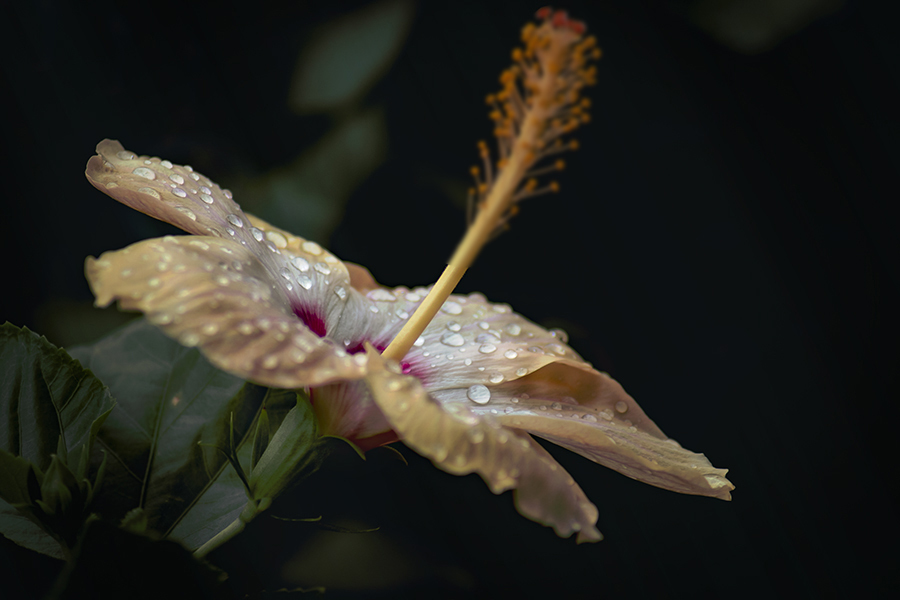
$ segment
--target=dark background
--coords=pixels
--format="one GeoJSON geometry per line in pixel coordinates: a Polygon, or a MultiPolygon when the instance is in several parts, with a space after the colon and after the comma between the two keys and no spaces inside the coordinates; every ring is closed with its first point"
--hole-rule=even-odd
{"type": "MultiPolygon", "coordinates": [[[[571,14],[585,20],[603,48],[591,124],[576,133],[583,149],[568,156],[560,194],[527,201],[511,229],[487,248],[459,287],[507,303],[536,322],[569,330],[572,347],[622,383],[664,431],[731,472],[733,503],[679,495],[642,485],[565,451],[553,452],[599,508],[602,543],[582,547],[516,515],[509,494],[494,498],[478,478],[448,476],[404,448],[409,468],[376,455],[364,467],[339,460],[321,476],[346,523],[382,528],[373,534],[332,533],[290,523],[260,526],[220,559],[239,562],[232,579],[257,577],[271,587],[326,585],[331,597],[378,597],[761,598],[880,597],[898,589],[898,494],[893,421],[898,394],[897,174],[900,161],[900,54],[894,24],[875,2],[609,1],[567,3],[571,14]]],[[[353,101],[323,110],[298,110],[291,82],[303,51],[325,23],[369,5],[363,2],[143,3],[37,1],[3,6],[0,27],[2,46],[3,236],[6,271],[0,318],[30,327],[64,346],[93,341],[122,321],[116,310],[94,311],[83,275],[83,258],[172,230],[117,204],[90,187],[82,173],[100,138],[117,138],[130,150],[189,164],[231,189],[245,207],[326,245],[340,257],[366,265],[386,286],[427,284],[436,278],[464,228],[463,196],[477,141],[491,132],[483,102],[537,4],[493,1],[419,2],[396,60],[353,101]],[[332,177],[318,202],[286,204],[271,190],[311,171],[295,168],[306,149],[363,113],[375,122],[311,172],[332,177]],[[338,202],[327,195],[346,178],[352,186],[338,202]]],[[[55,567],[0,539],[12,591],[49,585],[55,567]]]]}

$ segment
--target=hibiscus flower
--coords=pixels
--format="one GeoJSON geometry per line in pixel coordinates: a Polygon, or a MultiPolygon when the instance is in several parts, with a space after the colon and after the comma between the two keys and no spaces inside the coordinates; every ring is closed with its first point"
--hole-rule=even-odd
{"type": "MultiPolygon", "coordinates": [[[[196,346],[217,367],[265,386],[308,389],[322,433],[345,437],[365,450],[399,439],[451,474],[479,473],[495,494],[513,488],[517,508],[524,516],[550,526],[563,538],[577,532],[579,541],[596,541],[602,537],[596,528],[597,510],[566,471],[530,436],[534,434],[635,479],[678,492],[730,499],[731,482],[702,455],[691,452],[665,436],[615,380],[591,367],[567,343],[563,332],[545,330],[512,311],[508,305],[490,303],[480,294],[442,296],[432,311],[420,310],[430,288],[382,288],[363,267],[345,263],[313,241],[304,240],[242,211],[228,192],[188,166],[132,153],[113,140],[104,140],[87,166],[86,176],[95,187],[123,203],[193,234],[148,240],[87,260],[86,273],[99,307],[118,300],[120,308],[141,311],[164,332],[186,346],[196,346]],[[400,350],[396,360],[382,355],[413,315],[428,315],[421,333],[400,350]]],[[[505,180],[500,170],[493,181],[488,159],[475,191],[480,211],[494,211],[491,223],[502,225],[511,214],[510,202],[536,190],[528,170],[542,156],[513,136],[512,116],[498,116],[501,159],[497,169],[512,165],[519,171],[504,206],[493,206],[489,194],[505,180]],[[530,157],[515,154],[521,146],[530,157]]],[[[551,111],[545,116],[551,124],[532,135],[557,136],[571,128],[551,111]]],[[[569,37],[580,38],[584,26],[564,21],[569,37]]],[[[548,153],[559,147],[542,138],[548,153]]],[[[564,105],[571,108],[577,99],[565,98],[564,105]]],[[[529,58],[520,54],[518,59],[527,68],[529,58]]]]}

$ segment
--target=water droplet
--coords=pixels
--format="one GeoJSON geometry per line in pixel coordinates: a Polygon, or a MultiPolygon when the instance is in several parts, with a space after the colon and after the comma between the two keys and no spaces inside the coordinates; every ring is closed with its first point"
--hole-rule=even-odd
{"type": "Polygon", "coordinates": [[[176,207],[176,209],[184,214],[193,221],[196,221],[197,217],[196,216],[190,209],[183,207],[176,207]]]}
{"type": "Polygon", "coordinates": [[[409,314],[406,311],[402,310],[397,310],[395,314],[399,318],[404,320],[409,318],[409,314]]]}
{"type": "Polygon", "coordinates": [[[138,188],[138,192],[146,194],[151,196],[157,199],[160,199],[160,195],[155,189],[147,187],[138,188]]]}
{"type": "Polygon", "coordinates": [[[203,192],[200,196],[201,200],[205,203],[209,205],[213,204],[214,203],[214,199],[209,195],[203,192]]]}
{"type": "Polygon", "coordinates": [[[176,196],[181,197],[179,198],[184,198],[187,196],[186,192],[182,189],[177,187],[172,189],[172,193],[176,196]]]}
{"type": "Polygon", "coordinates": [[[318,272],[324,275],[328,275],[331,273],[331,269],[326,263],[322,262],[315,263],[314,269],[318,272]]]}
{"type": "Polygon", "coordinates": [[[490,374],[489,381],[493,384],[497,384],[501,383],[504,379],[503,375],[499,373],[495,373],[491,375],[490,374]]]}
{"type": "Polygon", "coordinates": [[[423,337],[419,336],[413,345],[416,347],[421,347],[423,346],[425,341],[423,337]]]}
{"type": "Polygon", "coordinates": [[[551,408],[555,410],[561,410],[562,408],[562,404],[558,402],[554,402],[551,404],[551,408]]]}
{"type": "Polygon", "coordinates": [[[618,401],[615,405],[615,410],[620,413],[625,413],[628,409],[628,405],[623,401],[618,401]]]}
{"type": "Polygon", "coordinates": [[[511,350],[507,350],[504,352],[504,356],[508,359],[513,359],[517,358],[518,354],[513,350],[509,349],[511,350]]]}
{"type": "Polygon", "coordinates": [[[405,295],[405,299],[410,302],[417,302],[421,300],[421,298],[418,294],[414,293],[408,293],[405,295]]]}
{"type": "Polygon", "coordinates": [[[600,411],[599,410],[599,415],[604,419],[609,421],[613,419],[613,412],[607,408],[600,411]]]}
{"type": "Polygon", "coordinates": [[[300,286],[307,290],[311,289],[312,285],[312,280],[308,276],[304,275],[300,275],[297,277],[297,281],[300,286]]]}
{"type": "Polygon", "coordinates": [[[518,377],[522,377],[526,375],[528,372],[527,368],[521,367],[516,370],[516,374],[518,377]]]}
{"type": "Polygon", "coordinates": [[[262,230],[259,229],[255,227],[250,227],[250,231],[254,239],[259,242],[262,242],[264,238],[264,234],[263,234],[262,230]]]}
{"type": "Polygon", "coordinates": [[[266,240],[265,244],[266,246],[272,253],[277,254],[281,254],[280,250],[271,242],[266,240]]]}
{"type": "Polygon", "coordinates": [[[512,336],[516,336],[520,335],[521,331],[521,326],[515,323],[511,323],[506,328],[506,332],[512,336]]]}
{"type": "Polygon", "coordinates": [[[490,325],[486,322],[482,321],[478,323],[478,327],[484,330],[488,330],[490,327],[490,325]]]}
{"type": "Polygon", "coordinates": [[[239,228],[243,228],[243,222],[241,218],[234,214],[227,214],[226,219],[229,223],[235,227],[239,228]]]}
{"type": "Polygon", "coordinates": [[[301,257],[295,257],[291,259],[292,265],[302,272],[305,272],[309,270],[309,264],[307,260],[301,257]]]}
{"type": "Polygon", "coordinates": [[[304,251],[310,253],[308,254],[317,255],[321,254],[322,250],[321,246],[315,242],[309,241],[305,241],[301,246],[304,251]]]}
{"type": "Polygon", "coordinates": [[[392,302],[396,301],[396,297],[392,293],[387,290],[380,288],[368,292],[367,296],[371,299],[377,301],[392,302]]]}
{"type": "Polygon", "coordinates": [[[200,192],[204,194],[211,195],[212,193],[211,189],[209,187],[205,186],[200,186],[200,192]]]}
{"type": "Polygon", "coordinates": [[[164,167],[168,169],[172,169],[174,164],[167,160],[162,160],[160,164],[164,167]]]}
{"type": "Polygon", "coordinates": [[[597,417],[592,414],[587,414],[583,415],[582,419],[589,422],[596,422],[598,421],[597,417]]]}
{"type": "Polygon", "coordinates": [[[511,311],[510,307],[508,305],[502,304],[496,304],[498,305],[493,305],[492,308],[495,312],[500,313],[507,313],[511,311]]]}
{"type": "Polygon", "coordinates": [[[442,306],[441,311],[447,314],[457,315],[462,313],[462,307],[457,302],[451,301],[446,301],[442,306]]]}
{"type": "Polygon", "coordinates": [[[132,173],[146,179],[150,180],[154,180],[156,176],[153,170],[144,167],[138,167],[133,170],[132,173]]]}
{"type": "Polygon", "coordinates": [[[480,384],[476,384],[469,387],[467,391],[467,395],[468,399],[477,404],[486,404],[490,401],[491,393],[489,389],[485,386],[480,384]]]}
{"type": "Polygon", "coordinates": [[[182,176],[176,173],[174,173],[169,176],[169,179],[179,185],[184,184],[184,180],[182,176]]]}
{"type": "MultiPolygon", "coordinates": [[[[467,436],[473,444],[477,444],[482,442],[484,438],[484,432],[480,428],[474,427],[467,430],[467,436]]],[[[458,456],[463,459],[464,457],[462,454],[458,456]]]]}
{"type": "Polygon", "coordinates": [[[136,157],[133,153],[126,151],[121,151],[117,152],[117,157],[122,160],[132,160],[136,157]]]}
{"type": "Polygon", "coordinates": [[[454,321],[449,321],[446,326],[450,331],[457,332],[461,330],[461,325],[458,323],[454,321]]]}
{"type": "Polygon", "coordinates": [[[468,358],[467,357],[464,361],[464,364],[467,366],[471,366],[472,362],[472,360],[468,358]]]}
{"type": "Polygon", "coordinates": [[[448,346],[457,347],[464,345],[465,341],[464,337],[460,334],[456,332],[452,331],[443,334],[440,339],[441,343],[442,343],[448,346]]]}
{"type": "Polygon", "coordinates": [[[273,355],[269,355],[263,360],[261,364],[263,368],[268,369],[273,369],[278,366],[279,360],[277,356],[273,355]]]}
{"type": "Polygon", "coordinates": [[[345,300],[347,296],[347,292],[345,288],[340,286],[335,288],[334,292],[341,300],[345,300]]]}
{"type": "Polygon", "coordinates": [[[222,191],[224,195],[229,200],[233,198],[232,192],[230,190],[226,189],[222,191]]]}
{"type": "Polygon", "coordinates": [[[479,347],[479,352],[484,354],[488,354],[493,352],[496,350],[496,346],[495,346],[491,344],[484,344],[479,347]]]}
{"type": "Polygon", "coordinates": [[[550,329],[550,335],[557,338],[563,343],[567,343],[569,338],[567,333],[563,330],[558,328],[550,329]]]}
{"type": "Polygon", "coordinates": [[[287,247],[288,243],[286,237],[279,232],[270,230],[266,231],[266,235],[267,239],[276,245],[279,249],[283,249],[287,247]]]}
{"type": "Polygon", "coordinates": [[[281,268],[280,270],[280,274],[284,279],[289,280],[290,280],[292,276],[290,272],[287,268],[281,268]]]}

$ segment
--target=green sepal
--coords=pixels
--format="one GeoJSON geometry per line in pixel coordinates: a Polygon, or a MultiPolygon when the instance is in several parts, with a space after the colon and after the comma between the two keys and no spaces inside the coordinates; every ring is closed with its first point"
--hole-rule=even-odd
{"type": "Polygon", "coordinates": [[[255,469],[260,459],[268,446],[270,434],[268,412],[264,406],[260,412],[257,421],[253,444],[253,448],[251,460],[251,469],[255,469]]]}
{"type": "Polygon", "coordinates": [[[296,404],[286,416],[257,463],[250,476],[249,483],[253,498],[274,498],[302,479],[301,475],[307,475],[316,470],[320,464],[315,449],[319,440],[317,422],[309,399],[297,393],[296,404]]]}

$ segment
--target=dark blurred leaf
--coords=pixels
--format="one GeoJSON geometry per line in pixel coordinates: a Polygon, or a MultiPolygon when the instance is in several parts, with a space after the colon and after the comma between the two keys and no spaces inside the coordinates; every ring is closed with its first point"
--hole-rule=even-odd
{"type": "Polygon", "coordinates": [[[413,15],[413,4],[408,0],[384,0],[320,27],[298,61],[290,95],[290,104],[295,110],[303,112],[327,109],[345,105],[361,95],[388,67],[399,51],[409,29],[413,15]]]}
{"type": "Polygon", "coordinates": [[[196,559],[180,545],[170,541],[153,539],[121,529],[101,521],[95,521],[89,527],[73,560],[64,571],[49,598],[55,600],[90,598],[95,600],[116,598],[143,599],[168,599],[189,598],[198,600],[226,597],[223,584],[225,574],[196,559]]]}
{"type": "Polygon", "coordinates": [[[306,238],[324,240],[328,237],[341,220],[348,197],[383,161],[387,146],[387,133],[381,111],[373,109],[345,119],[316,144],[291,163],[247,184],[240,191],[241,197],[261,199],[258,205],[248,207],[265,219],[306,238]]]}
{"type": "Polygon", "coordinates": [[[214,447],[229,448],[229,421],[233,413],[235,447],[240,451],[247,445],[247,469],[255,419],[267,394],[281,395],[286,392],[256,386],[215,368],[195,349],[187,348],[170,339],[145,320],[138,320],[91,346],[76,349],[72,352],[103,378],[120,402],[119,407],[103,427],[97,439],[110,455],[104,488],[96,501],[97,507],[106,517],[120,519],[131,509],[142,507],[146,513],[149,528],[182,542],[191,549],[198,547],[235,519],[248,501],[244,487],[225,457],[214,447]]]}
{"type": "Polygon", "coordinates": [[[74,535],[80,530],[90,486],[75,478],[87,478],[86,465],[81,459],[90,448],[99,426],[115,405],[109,391],[100,380],[66,353],[35,333],[6,323],[0,329],[0,411],[6,418],[0,435],[0,532],[17,544],[62,559],[66,553],[59,542],[38,523],[35,515],[42,513],[39,506],[47,506],[55,518],[44,522],[56,536],[74,543],[74,535]],[[13,505],[29,511],[31,519],[13,505]]]}

